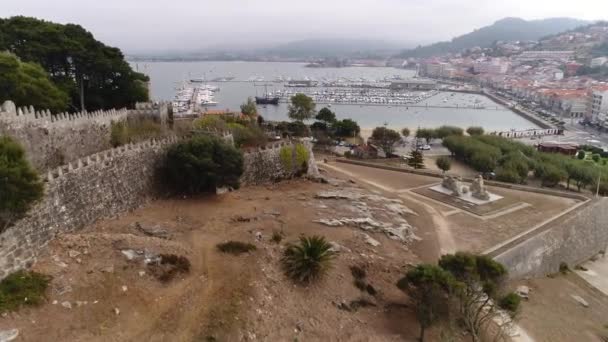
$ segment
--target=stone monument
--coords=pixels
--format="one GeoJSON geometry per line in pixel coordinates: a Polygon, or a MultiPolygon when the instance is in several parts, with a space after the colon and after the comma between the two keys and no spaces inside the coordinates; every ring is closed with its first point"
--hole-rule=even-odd
{"type": "Polygon", "coordinates": [[[446,175],[443,179],[442,184],[443,187],[451,191],[452,191],[452,195],[458,197],[462,196],[463,192],[462,191],[461,181],[459,177],[446,175]]]}
{"type": "Polygon", "coordinates": [[[490,196],[485,187],[483,177],[479,174],[471,184],[470,189],[472,197],[482,200],[489,200],[490,196]]]}

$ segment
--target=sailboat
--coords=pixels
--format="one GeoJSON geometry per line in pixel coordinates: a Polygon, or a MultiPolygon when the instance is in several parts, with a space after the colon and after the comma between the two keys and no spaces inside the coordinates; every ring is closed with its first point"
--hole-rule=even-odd
{"type": "Polygon", "coordinates": [[[268,89],[268,84],[264,84],[265,90],[264,96],[263,97],[255,96],[256,104],[265,104],[263,105],[269,104],[274,105],[278,105],[279,103],[280,98],[277,96],[272,96],[272,94],[268,92],[267,87],[268,89]]]}

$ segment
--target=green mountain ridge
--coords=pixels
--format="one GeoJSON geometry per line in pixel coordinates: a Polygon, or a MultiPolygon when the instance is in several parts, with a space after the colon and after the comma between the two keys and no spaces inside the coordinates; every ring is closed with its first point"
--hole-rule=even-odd
{"type": "Polygon", "coordinates": [[[450,41],[440,42],[425,46],[420,46],[414,49],[406,50],[399,55],[401,57],[427,57],[449,53],[456,53],[466,49],[477,47],[489,47],[496,41],[538,40],[542,37],[555,34],[588,24],[591,22],[572,18],[552,18],[528,21],[520,18],[516,18],[509,17],[500,20],[491,25],[483,27],[474,31],[454,38],[450,41]]]}

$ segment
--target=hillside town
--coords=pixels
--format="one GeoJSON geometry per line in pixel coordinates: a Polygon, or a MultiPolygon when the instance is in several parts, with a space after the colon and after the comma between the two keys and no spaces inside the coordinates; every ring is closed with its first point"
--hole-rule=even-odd
{"type": "Polygon", "coordinates": [[[598,23],[583,28],[535,41],[496,41],[493,47],[487,48],[476,47],[459,53],[418,59],[410,58],[402,62],[405,67],[417,66],[421,76],[459,83],[463,82],[489,88],[507,97],[524,103],[533,109],[550,111],[549,115],[558,116],[562,121],[577,122],[603,129],[608,129],[608,23],[598,23]]]}

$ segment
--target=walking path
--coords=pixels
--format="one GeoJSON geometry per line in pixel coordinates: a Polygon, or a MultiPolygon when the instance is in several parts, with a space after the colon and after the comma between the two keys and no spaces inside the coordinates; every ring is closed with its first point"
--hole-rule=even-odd
{"type": "Polygon", "coordinates": [[[433,206],[412,196],[417,194],[412,193],[407,189],[397,189],[381,183],[377,180],[373,180],[343,169],[335,164],[319,163],[319,167],[336,171],[341,173],[384,191],[390,193],[394,194],[401,198],[421,204],[432,218],[438,237],[441,254],[453,253],[457,250],[455,242],[446,220],[443,214],[433,206]]]}

